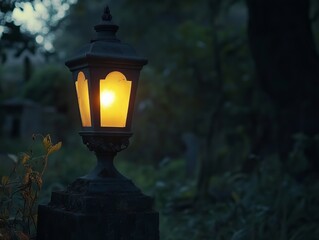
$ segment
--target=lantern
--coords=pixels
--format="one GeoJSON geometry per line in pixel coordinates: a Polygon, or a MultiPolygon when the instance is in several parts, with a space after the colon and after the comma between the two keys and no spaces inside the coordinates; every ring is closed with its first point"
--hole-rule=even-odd
{"type": "Polygon", "coordinates": [[[84,143],[91,150],[95,152],[98,158],[98,167],[91,173],[85,177],[90,178],[117,176],[118,174],[114,167],[105,168],[104,161],[112,162],[113,160],[104,160],[109,156],[114,157],[117,152],[127,148],[129,142],[128,140],[131,135],[131,125],[135,99],[139,76],[142,68],[147,62],[147,60],[138,56],[133,48],[129,45],[121,42],[116,36],[118,26],[112,23],[112,17],[107,6],[102,16],[102,22],[95,26],[96,36],[91,42],[80,49],[75,56],[66,62],[66,64],[72,73],[76,91],[82,127],[81,135],[84,143]]]}
{"type": "Polygon", "coordinates": [[[96,168],[86,176],[80,178],[79,181],[90,181],[90,191],[107,191],[111,180],[117,183],[112,188],[118,187],[118,191],[133,189],[137,190],[134,184],[119,173],[115,168],[113,164],[113,160],[116,153],[128,147],[129,139],[132,134],[131,127],[134,104],[140,71],[147,62],[147,60],[138,56],[133,48],[129,45],[121,42],[116,36],[118,26],[112,23],[112,18],[109,8],[106,7],[102,16],[102,22],[95,26],[96,36],[91,42],[80,49],[73,58],[70,59],[65,63],[72,73],[77,95],[78,104],[82,126],[81,136],[85,145],[96,154],[98,161],[96,168]],[[108,182],[101,186],[101,180],[108,182]],[[99,182],[99,187],[94,183],[99,182]]]}
{"type": "Polygon", "coordinates": [[[95,152],[97,159],[97,166],[85,176],[77,178],[65,191],[53,191],[49,205],[39,205],[37,239],[46,240],[67,240],[72,239],[95,240],[110,239],[159,240],[159,214],[153,209],[154,199],[143,194],[135,184],[117,171],[113,163],[115,155],[120,151],[128,147],[131,130],[131,125],[135,98],[140,71],[147,61],[137,55],[132,47],[121,42],[115,34],[119,27],[112,23],[112,19],[109,9],[106,8],[102,17],[102,22],[94,27],[97,33],[95,39],[85,46],[72,58],[65,63],[72,73],[77,95],[77,99],[82,127],[81,135],[84,143],[90,150],[95,152]]]}
{"type": "Polygon", "coordinates": [[[121,42],[115,35],[119,27],[111,22],[112,17],[107,7],[102,17],[102,22],[95,27],[97,34],[95,38],[78,52],[76,56],[66,62],[66,64],[72,72],[76,90],[83,131],[87,133],[103,133],[117,132],[126,133],[130,132],[133,111],[136,92],[140,71],[147,62],[147,60],[138,56],[132,47],[121,42]]]}

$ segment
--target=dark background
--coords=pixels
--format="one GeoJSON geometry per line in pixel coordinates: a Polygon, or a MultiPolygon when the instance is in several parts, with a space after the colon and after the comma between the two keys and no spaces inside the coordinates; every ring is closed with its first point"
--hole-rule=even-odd
{"type": "MultiPolygon", "coordinates": [[[[139,54],[149,59],[141,74],[134,118],[134,134],[129,148],[118,156],[117,166],[148,194],[156,197],[158,210],[161,214],[161,240],[195,239],[246,239],[292,239],[319,239],[319,76],[318,46],[319,42],[319,2],[314,0],[180,0],[176,1],[119,0],[108,2],[113,16],[113,22],[120,26],[118,35],[121,40],[134,46],[139,54]]],[[[11,1],[5,0],[0,2],[0,20],[3,31],[0,44],[0,52],[2,63],[0,67],[0,135],[0,174],[4,175],[10,165],[9,153],[15,154],[28,148],[32,134],[28,130],[38,133],[49,134],[57,141],[63,141],[63,149],[50,160],[41,201],[47,202],[52,189],[61,189],[94,166],[94,156],[82,146],[80,137],[77,133],[80,129],[80,121],[74,87],[64,61],[94,36],[93,26],[98,23],[106,2],[94,0],[80,0],[75,3],[61,0],[51,6],[47,20],[43,20],[45,29],[32,33],[11,19],[12,12],[19,7],[23,11],[23,2],[37,3],[47,1],[11,1]],[[40,117],[32,113],[22,116],[19,109],[31,107],[38,110],[40,117]],[[64,15],[55,20],[60,3],[69,5],[64,15]],[[36,42],[37,35],[52,43],[52,48],[36,42]],[[27,120],[28,128],[21,127],[27,120]]]]}

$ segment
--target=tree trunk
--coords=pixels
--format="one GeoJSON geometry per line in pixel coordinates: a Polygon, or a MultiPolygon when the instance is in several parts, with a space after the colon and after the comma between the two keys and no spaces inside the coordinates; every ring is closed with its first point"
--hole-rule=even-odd
{"type": "MultiPolygon", "coordinates": [[[[278,130],[274,140],[283,161],[287,159],[289,151],[291,151],[293,142],[292,135],[296,133],[304,133],[313,140],[314,135],[319,133],[319,113],[318,109],[319,103],[319,61],[311,29],[311,23],[309,17],[309,0],[246,0],[249,14],[248,31],[251,51],[255,62],[259,83],[263,91],[267,93],[275,106],[275,112],[278,130]]],[[[309,144],[305,152],[309,161],[318,174],[319,171],[318,154],[315,148],[315,144],[309,144]]]]}

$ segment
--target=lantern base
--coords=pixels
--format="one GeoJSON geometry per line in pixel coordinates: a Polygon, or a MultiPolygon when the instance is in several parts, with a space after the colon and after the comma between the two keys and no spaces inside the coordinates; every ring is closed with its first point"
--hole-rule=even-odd
{"type": "Polygon", "coordinates": [[[50,206],[39,205],[39,220],[37,240],[125,240],[159,240],[159,230],[158,232],[159,218],[157,212],[148,211],[142,212],[119,212],[100,214],[85,214],[76,212],[68,211],[62,208],[57,208],[50,206]]]}
{"type": "Polygon", "coordinates": [[[150,240],[159,240],[159,216],[157,212],[153,210],[154,199],[145,195],[135,186],[133,182],[118,172],[113,163],[116,153],[128,147],[130,134],[132,133],[112,132],[80,132],[83,142],[90,150],[95,152],[97,159],[97,165],[90,173],[76,180],[68,187],[66,191],[53,192],[51,196],[51,202],[47,205],[40,205],[38,213],[38,229],[37,240],[150,240]]]}
{"type": "Polygon", "coordinates": [[[80,178],[73,182],[66,191],[53,192],[51,196],[51,202],[47,205],[40,205],[38,213],[38,229],[37,240],[107,240],[159,240],[159,216],[157,212],[153,210],[154,199],[143,194],[130,180],[126,179],[93,180],[80,178]]]}

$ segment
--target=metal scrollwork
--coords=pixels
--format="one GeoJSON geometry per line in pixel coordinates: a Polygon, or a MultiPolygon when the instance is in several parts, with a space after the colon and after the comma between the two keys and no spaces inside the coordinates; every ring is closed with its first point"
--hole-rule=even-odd
{"type": "Polygon", "coordinates": [[[128,137],[120,137],[100,136],[82,136],[83,140],[83,143],[87,146],[90,151],[99,152],[109,152],[116,153],[123,150],[127,148],[129,144],[129,140],[128,137]]]}

